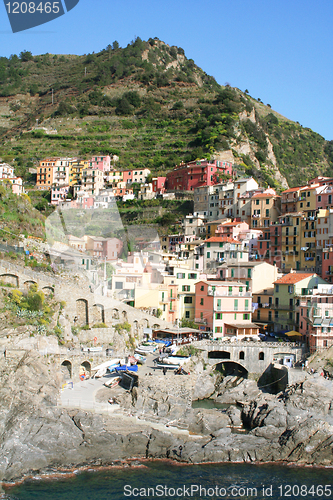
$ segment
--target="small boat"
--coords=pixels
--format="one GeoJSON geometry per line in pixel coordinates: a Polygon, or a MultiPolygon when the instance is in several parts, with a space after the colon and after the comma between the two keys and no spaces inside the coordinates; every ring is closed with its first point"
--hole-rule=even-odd
{"type": "Polygon", "coordinates": [[[163,365],[174,365],[178,366],[185,363],[190,360],[190,357],[182,357],[172,356],[169,356],[165,357],[159,357],[154,360],[155,363],[155,360],[158,365],[164,364],[163,365]]]}
{"type": "Polygon", "coordinates": [[[146,346],[141,344],[135,349],[135,353],[143,355],[151,354],[155,352],[157,348],[157,346],[153,345],[146,345],[146,346]]]}
{"type": "Polygon", "coordinates": [[[121,371],[126,371],[137,372],[138,370],[138,366],[136,365],[120,365],[122,366],[118,366],[114,369],[116,372],[121,371]]]}
{"type": "Polygon", "coordinates": [[[137,361],[138,364],[145,364],[147,360],[146,357],[137,353],[136,354],[135,352],[134,357],[137,361]]]}
{"type": "Polygon", "coordinates": [[[113,388],[117,386],[121,380],[121,378],[120,376],[116,376],[105,382],[104,385],[105,386],[109,388],[113,388]]]}
{"type": "Polygon", "coordinates": [[[106,362],[104,362],[101,364],[92,368],[92,371],[96,371],[95,375],[94,376],[95,378],[99,378],[103,377],[106,373],[109,367],[110,366],[115,365],[115,366],[119,364],[119,363],[124,364],[124,359],[115,358],[111,359],[106,362]]]}

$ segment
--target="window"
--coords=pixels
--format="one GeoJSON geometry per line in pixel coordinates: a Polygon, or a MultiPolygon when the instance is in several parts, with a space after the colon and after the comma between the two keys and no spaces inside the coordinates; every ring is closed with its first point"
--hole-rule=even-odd
{"type": "Polygon", "coordinates": [[[251,269],[248,269],[247,273],[247,277],[250,278],[251,278],[251,269]]]}
{"type": "Polygon", "coordinates": [[[171,288],[170,293],[170,297],[171,299],[173,295],[173,291],[171,288]]]}
{"type": "Polygon", "coordinates": [[[248,311],[249,309],[249,300],[247,299],[245,299],[245,311],[248,311]]]}
{"type": "MultiPolygon", "coordinates": [[[[231,277],[234,277],[234,269],[231,269],[231,277]]],[[[229,289],[231,288],[230,286],[229,289]]]]}
{"type": "Polygon", "coordinates": [[[293,285],[288,285],[288,292],[289,294],[293,293],[293,287],[294,289],[293,285]]]}
{"type": "Polygon", "coordinates": [[[259,205],[259,200],[256,200],[256,205],[259,205]]]}
{"type": "Polygon", "coordinates": [[[200,300],[200,305],[204,305],[204,300],[202,297],[200,300]]]}
{"type": "Polygon", "coordinates": [[[279,316],[278,311],[275,311],[274,318],[275,316],[275,320],[278,319],[279,316]]]}
{"type": "Polygon", "coordinates": [[[184,303],[188,304],[192,304],[192,296],[185,296],[184,299],[184,303]]]}
{"type": "Polygon", "coordinates": [[[221,310],[221,299],[218,299],[217,302],[217,309],[220,310],[221,310]]]}
{"type": "Polygon", "coordinates": [[[231,286],[229,286],[228,289],[228,295],[232,295],[232,291],[233,287],[231,286]]]}
{"type": "Polygon", "coordinates": [[[249,314],[248,313],[244,313],[243,316],[243,320],[248,320],[249,318],[249,314]]]}
{"type": "Polygon", "coordinates": [[[204,287],[203,284],[200,288],[201,291],[204,291],[204,287]]]}
{"type": "Polygon", "coordinates": [[[234,311],[238,311],[238,299],[234,299],[234,311]]]}
{"type": "Polygon", "coordinates": [[[275,292],[278,293],[279,291],[279,285],[275,285],[275,292]]]}
{"type": "Polygon", "coordinates": [[[265,353],[261,352],[259,354],[259,360],[264,360],[264,354],[265,353]]]}
{"type": "Polygon", "coordinates": [[[197,274],[195,273],[189,273],[188,278],[189,279],[197,279],[197,274]]]}
{"type": "Polygon", "coordinates": [[[177,273],[177,279],[185,279],[185,273],[177,273]]]}
{"type": "Polygon", "coordinates": [[[190,286],[188,285],[183,285],[182,287],[182,291],[190,291],[190,286]]]}
{"type": "Polygon", "coordinates": [[[207,258],[210,258],[210,252],[207,252],[207,258]]]}
{"type": "Polygon", "coordinates": [[[216,316],[215,316],[217,320],[221,320],[222,318],[222,313],[216,313],[216,316]]]}
{"type": "Polygon", "coordinates": [[[207,245],[207,248],[210,248],[210,243],[208,241],[207,245]]]}
{"type": "Polygon", "coordinates": [[[164,292],[162,292],[162,301],[164,301],[164,292]]]}
{"type": "Polygon", "coordinates": [[[120,290],[123,289],[123,282],[116,282],[115,284],[115,288],[120,290]]]}
{"type": "Polygon", "coordinates": [[[190,318],[190,311],[185,311],[185,318],[188,319],[190,318]]]}
{"type": "Polygon", "coordinates": [[[266,204],[269,204],[269,199],[264,200],[266,201],[266,204]]]}

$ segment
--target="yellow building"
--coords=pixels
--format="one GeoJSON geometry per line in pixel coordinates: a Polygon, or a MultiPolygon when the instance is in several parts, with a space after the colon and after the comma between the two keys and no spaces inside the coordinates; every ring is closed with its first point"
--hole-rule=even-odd
{"type": "Polygon", "coordinates": [[[83,160],[77,161],[77,160],[69,163],[69,185],[72,186],[80,184],[82,179],[82,170],[89,167],[89,161],[83,160]]]}
{"type": "Polygon", "coordinates": [[[308,271],[314,272],[316,267],[316,217],[317,213],[316,204],[316,197],[318,186],[301,188],[300,195],[297,205],[298,210],[303,212],[303,216],[301,219],[300,245],[301,249],[300,260],[300,269],[308,271]]]}
{"type": "Polygon", "coordinates": [[[277,195],[270,192],[265,192],[259,193],[253,195],[251,199],[251,228],[260,229],[269,229],[271,222],[275,222],[278,218],[281,213],[281,198],[277,195]]]}

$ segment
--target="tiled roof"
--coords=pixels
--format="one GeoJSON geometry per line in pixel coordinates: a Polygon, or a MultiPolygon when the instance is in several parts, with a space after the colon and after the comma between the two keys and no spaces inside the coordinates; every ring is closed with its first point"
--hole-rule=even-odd
{"type": "Polygon", "coordinates": [[[274,282],[276,284],[293,284],[315,275],[315,273],[289,273],[281,278],[274,282]]]}
{"type": "Polygon", "coordinates": [[[207,242],[212,243],[217,242],[225,242],[241,244],[241,242],[230,237],[225,236],[221,237],[219,237],[213,236],[215,237],[211,237],[208,239],[204,241],[207,242]]]}
{"type": "Polygon", "coordinates": [[[298,186],[300,187],[289,188],[289,189],[282,192],[282,194],[288,193],[291,192],[298,191],[298,190],[306,188],[308,186],[298,186]]]}
{"type": "Polygon", "coordinates": [[[255,194],[251,197],[254,198],[279,198],[281,197],[275,194],[269,193],[264,194],[266,193],[257,193],[259,194],[255,194]]]}

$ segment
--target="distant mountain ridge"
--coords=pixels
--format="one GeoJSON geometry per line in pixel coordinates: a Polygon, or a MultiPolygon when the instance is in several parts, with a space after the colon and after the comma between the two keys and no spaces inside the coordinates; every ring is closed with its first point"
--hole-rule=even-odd
{"type": "Polygon", "coordinates": [[[134,167],[147,166],[155,174],[165,173],[181,162],[204,157],[228,158],[236,162],[240,174],[253,175],[263,184],[281,189],[303,183],[317,175],[333,175],[333,141],[327,141],[318,134],[278,114],[268,105],[229,85],[221,86],[185,55],[183,49],[168,45],[156,38],[145,41],[137,38],[124,49],[116,42],[96,54],[59,56],[48,54],[33,56],[30,52],[24,51],[9,58],[0,58],[0,158],[13,162],[17,173],[28,178],[27,167],[40,158],[59,155],[88,157],[92,154],[111,153],[119,155],[119,167],[134,167]]]}

